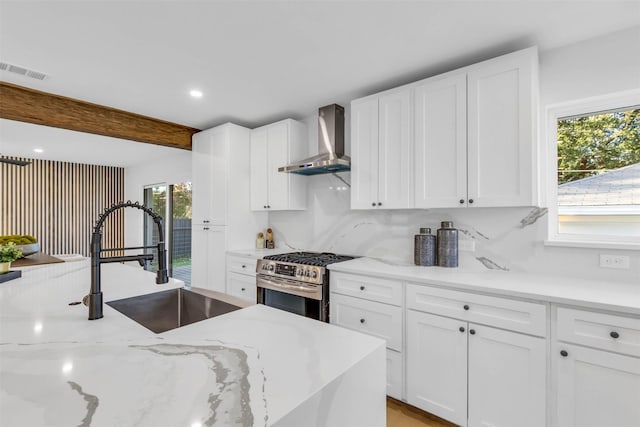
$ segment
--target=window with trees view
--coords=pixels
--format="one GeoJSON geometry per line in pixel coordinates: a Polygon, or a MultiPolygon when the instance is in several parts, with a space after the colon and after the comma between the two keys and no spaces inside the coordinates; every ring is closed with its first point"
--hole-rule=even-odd
{"type": "Polygon", "coordinates": [[[561,117],[556,122],[557,156],[557,235],[570,236],[586,236],[599,240],[640,242],[640,105],[616,109],[561,117]]]}

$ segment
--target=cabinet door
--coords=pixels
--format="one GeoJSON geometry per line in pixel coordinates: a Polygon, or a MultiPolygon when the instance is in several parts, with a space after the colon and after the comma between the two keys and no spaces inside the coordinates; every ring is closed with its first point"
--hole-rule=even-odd
{"type": "Polygon", "coordinates": [[[415,178],[414,199],[416,208],[463,207],[467,205],[467,138],[466,73],[443,78],[427,79],[414,89],[414,144],[415,154],[414,158],[415,178]]]}
{"type": "Polygon", "coordinates": [[[387,380],[387,395],[396,399],[400,400],[403,398],[402,393],[402,353],[393,350],[387,349],[386,354],[387,380]]]}
{"type": "Polygon", "coordinates": [[[412,208],[413,193],[412,188],[412,162],[411,119],[410,115],[411,107],[411,90],[406,88],[383,95],[379,98],[378,179],[378,197],[377,206],[384,209],[412,208]]]}
{"type": "Polygon", "coordinates": [[[247,301],[255,304],[257,300],[257,289],[255,276],[239,274],[227,271],[227,293],[247,301]]]}
{"type": "Polygon", "coordinates": [[[212,176],[211,155],[212,151],[211,134],[210,130],[198,133],[193,136],[192,159],[192,216],[193,224],[211,224],[211,190],[212,176]]]}
{"type": "Polygon", "coordinates": [[[554,425],[560,427],[599,427],[603,426],[628,427],[640,427],[640,359],[599,350],[564,344],[559,344],[552,354],[552,363],[555,367],[557,382],[557,418],[554,425]],[[559,351],[565,351],[567,355],[563,357],[559,351]]]}
{"type": "Polygon", "coordinates": [[[528,206],[537,204],[537,197],[534,198],[534,188],[537,184],[537,169],[533,167],[537,154],[536,138],[537,114],[536,92],[537,86],[534,78],[537,74],[537,54],[535,50],[525,50],[478,64],[468,71],[468,195],[470,206],[492,207],[507,206],[528,206]]]}
{"type": "Polygon", "coordinates": [[[371,209],[377,205],[378,199],[378,100],[376,96],[352,102],[351,107],[351,156],[352,160],[351,175],[351,209],[371,209]]]}
{"type": "Polygon", "coordinates": [[[278,168],[284,166],[289,163],[289,158],[288,154],[289,146],[289,141],[288,124],[285,122],[272,125],[267,128],[268,138],[268,174],[269,178],[268,205],[269,210],[285,210],[289,208],[289,180],[291,174],[278,172],[278,168]]]}
{"type": "Polygon", "coordinates": [[[191,285],[194,287],[198,287],[205,288],[208,281],[208,240],[210,226],[206,225],[198,225],[194,224],[192,228],[192,246],[191,285]]]}
{"type": "Polygon", "coordinates": [[[544,426],[546,422],[546,343],[545,339],[473,324],[469,323],[468,361],[468,427],[483,426],[508,427],[516,426],[523,427],[537,427],[544,426]]]}
{"type": "Polygon", "coordinates": [[[229,132],[227,126],[223,126],[215,128],[211,135],[211,158],[210,162],[211,168],[211,180],[210,184],[211,190],[211,200],[210,204],[211,214],[211,224],[216,225],[226,225],[227,221],[227,195],[228,183],[227,176],[229,164],[228,145],[229,132]]]}
{"type": "Polygon", "coordinates": [[[407,401],[411,404],[461,426],[465,426],[467,421],[467,323],[453,319],[407,310],[407,401]]]}
{"type": "Polygon", "coordinates": [[[250,146],[251,182],[251,209],[261,211],[267,209],[268,201],[268,187],[269,189],[267,166],[267,159],[268,147],[267,132],[265,127],[251,132],[250,146]]]}

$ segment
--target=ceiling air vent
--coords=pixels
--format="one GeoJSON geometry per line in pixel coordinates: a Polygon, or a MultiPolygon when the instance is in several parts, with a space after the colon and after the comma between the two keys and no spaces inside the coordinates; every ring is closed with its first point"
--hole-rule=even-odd
{"type": "Polygon", "coordinates": [[[47,76],[46,74],[33,70],[13,64],[5,63],[0,61],[0,70],[4,71],[8,71],[13,73],[40,80],[44,80],[47,76]]]}

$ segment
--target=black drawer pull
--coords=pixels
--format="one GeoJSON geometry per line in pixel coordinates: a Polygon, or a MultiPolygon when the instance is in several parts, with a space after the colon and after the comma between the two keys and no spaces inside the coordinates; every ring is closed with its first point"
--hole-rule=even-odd
{"type": "Polygon", "coordinates": [[[610,334],[611,337],[615,339],[619,338],[619,333],[615,331],[612,331],[610,334]]]}
{"type": "Polygon", "coordinates": [[[568,352],[564,350],[560,351],[560,353],[562,357],[566,357],[568,356],[568,352]]]}
{"type": "Polygon", "coordinates": [[[244,293],[245,289],[246,288],[241,288],[241,292],[242,290],[244,293]]]}
{"type": "Polygon", "coordinates": [[[365,319],[363,318],[361,318],[360,321],[361,324],[364,324],[365,323],[365,319]]]}
{"type": "Polygon", "coordinates": [[[459,330],[461,333],[465,332],[465,328],[464,327],[460,327],[459,330]]]}
{"type": "Polygon", "coordinates": [[[375,202],[372,202],[372,206],[376,206],[375,202]]]}
{"type": "Polygon", "coordinates": [[[471,335],[475,335],[476,333],[477,332],[473,329],[470,329],[469,332],[471,335]]]}
{"type": "Polygon", "coordinates": [[[380,202],[378,202],[377,205],[380,206],[383,204],[380,202]]]}
{"type": "Polygon", "coordinates": [[[365,290],[365,286],[361,285],[363,286],[360,286],[360,290],[363,291],[365,290]]]}
{"type": "Polygon", "coordinates": [[[464,204],[464,199],[460,199],[459,202],[460,204],[464,204]]]}
{"type": "Polygon", "coordinates": [[[472,204],[474,203],[474,200],[473,199],[469,199],[469,203],[472,204]]]}
{"type": "Polygon", "coordinates": [[[467,309],[468,311],[470,307],[469,306],[469,305],[465,305],[464,304],[463,309],[467,311],[467,309]]]}

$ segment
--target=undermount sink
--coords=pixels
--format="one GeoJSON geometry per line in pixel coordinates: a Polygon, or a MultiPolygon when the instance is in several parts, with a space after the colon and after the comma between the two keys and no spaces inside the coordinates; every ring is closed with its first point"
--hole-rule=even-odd
{"type": "Polygon", "coordinates": [[[105,303],[155,333],[160,333],[234,311],[240,309],[240,307],[182,288],[178,288],[109,302],[105,303]]]}

